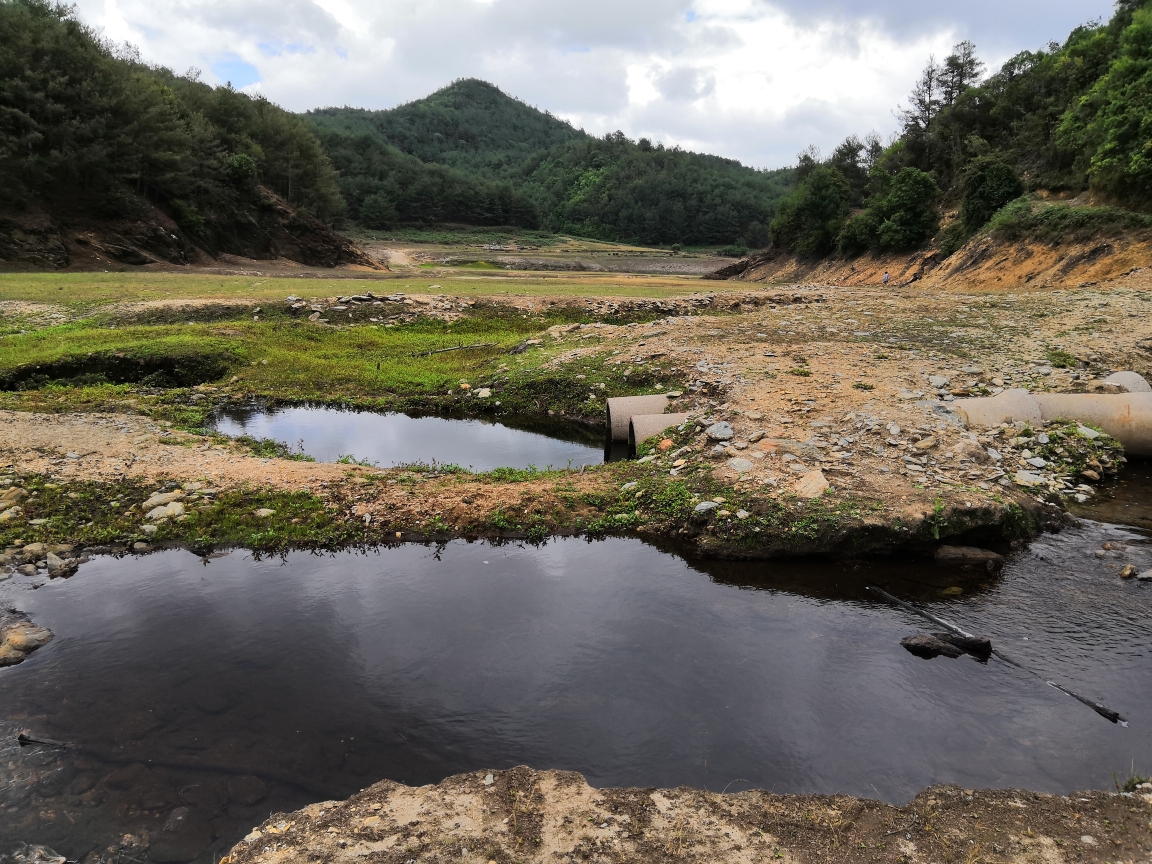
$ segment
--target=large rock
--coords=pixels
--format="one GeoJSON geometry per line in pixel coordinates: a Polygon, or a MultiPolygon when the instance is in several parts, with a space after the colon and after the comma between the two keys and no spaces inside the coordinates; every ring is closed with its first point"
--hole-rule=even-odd
{"type": "Polygon", "coordinates": [[[930,635],[922,634],[917,634],[901,640],[901,645],[912,654],[925,659],[929,659],[939,656],[954,658],[960,657],[965,651],[956,646],[930,635]]]}
{"type": "Polygon", "coordinates": [[[709,426],[704,432],[708,438],[715,441],[724,441],[731,440],[734,436],[734,431],[732,425],[726,422],[722,421],[709,426]]]}
{"type": "Polygon", "coordinates": [[[815,499],[828,489],[830,485],[821,471],[817,469],[806,473],[798,479],[794,487],[795,493],[800,497],[806,499],[815,499]]]}

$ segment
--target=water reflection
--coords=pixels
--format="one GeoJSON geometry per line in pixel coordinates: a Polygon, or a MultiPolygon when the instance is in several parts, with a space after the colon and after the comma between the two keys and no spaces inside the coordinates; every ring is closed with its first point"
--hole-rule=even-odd
{"type": "Polygon", "coordinates": [[[414,462],[455,464],[481,472],[500,467],[565,468],[604,462],[600,432],[576,424],[548,419],[504,418],[501,422],[346,410],[327,407],[296,406],[272,409],[235,408],[226,410],[212,421],[215,429],[225,434],[275,440],[297,449],[321,462],[334,462],[347,455],[386,467],[414,462]]]}

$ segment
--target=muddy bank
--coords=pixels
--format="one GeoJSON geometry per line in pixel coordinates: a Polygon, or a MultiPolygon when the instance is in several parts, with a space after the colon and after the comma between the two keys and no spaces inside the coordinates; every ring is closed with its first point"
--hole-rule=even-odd
{"type": "Polygon", "coordinates": [[[724,794],[688,789],[592,789],[578,773],[520,768],[499,772],[478,772],[451,777],[436,785],[413,788],[384,780],[343,802],[321,802],[291,814],[275,814],[234,847],[225,861],[234,864],[361,860],[423,862],[453,860],[489,862],[624,861],[652,862],[674,860],[750,862],[776,860],[803,862],[944,861],[1093,862],[1145,860],[1152,845],[1152,786],[1124,795],[1089,791],[1066,797],[1011,790],[964,790],[955,786],[931,786],[903,808],[846,796],[787,796],[758,791],[724,794]]]}

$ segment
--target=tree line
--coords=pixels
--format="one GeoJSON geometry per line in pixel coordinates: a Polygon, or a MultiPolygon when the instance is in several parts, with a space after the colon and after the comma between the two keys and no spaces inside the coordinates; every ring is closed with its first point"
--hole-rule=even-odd
{"type": "Polygon", "coordinates": [[[246,231],[261,205],[258,186],[270,189],[296,207],[327,221],[340,217],[344,207],[331,163],[307,122],[264,99],[201,83],[196,73],[182,76],[143,62],[134,50],[112,46],[77,18],[73,7],[41,0],[1,0],[0,5],[0,205],[19,209],[36,203],[56,212],[111,218],[135,217],[154,204],[169,213],[185,231],[210,250],[227,250],[234,239],[246,231]]]}
{"type": "MultiPolygon", "coordinates": [[[[900,114],[901,131],[887,147],[876,136],[848,138],[825,160],[812,148],[799,156],[800,183],[781,204],[770,228],[774,246],[806,257],[912,250],[935,238],[944,254],[950,254],[1024,193],[1042,190],[1071,194],[1090,190],[1121,208],[1138,211],[1152,210],[1152,13],[1150,0],[1119,0],[1111,20],[1078,26],[1062,44],[1050,43],[1044,50],[1020,52],[988,78],[971,42],[960,42],[940,64],[931,57],[900,114]],[[956,215],[941,231],[941,209],[956,215]]],[[[1128,224],[1114,208],[1100,208],[1099,219],[1128,224]]],[[[1013,218],[1024,219],[1025,205],[1016,205],[1013,218]]]]}

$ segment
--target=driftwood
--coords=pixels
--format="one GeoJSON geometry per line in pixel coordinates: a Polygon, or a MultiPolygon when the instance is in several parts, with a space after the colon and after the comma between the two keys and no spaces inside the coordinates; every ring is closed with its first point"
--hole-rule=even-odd
{"type": "MultiPolygon", "coordinates": [[[[1055,689],[1079,701],[1110,721],[1127,726],[1127,720],[1117,712],[1078,694],[1026,667],[990,645],[990,653],[999,659],[1043,681],[1055,689]]],[[[966,639],[975,639],[979,638],[948,621],[910,604],[878,588],[869,585],[868,589],[903,609],[933,622],[953,633],[966,639]]]]}
{"type": "Polygon", "coordinates": [[[69,746],[68,742],[59,741],[51,739],[37,737],[25,731],[18,734],[17,739],[20,746],[39,745],[60,748],[65,748],[69,746]]]}
{"type": "Polygon", "coordinates": [[[460,350],[468,350],[481,348],[496,347],[496,343],[473,343],[475,344],[458,346],[424,352],[416,353],[410,356],[417,357],[423,357],[460,350]]]}

